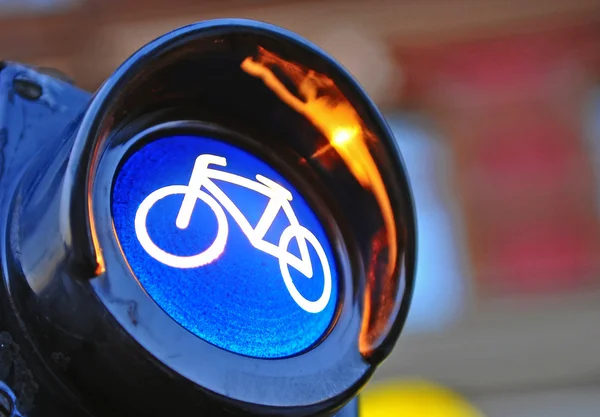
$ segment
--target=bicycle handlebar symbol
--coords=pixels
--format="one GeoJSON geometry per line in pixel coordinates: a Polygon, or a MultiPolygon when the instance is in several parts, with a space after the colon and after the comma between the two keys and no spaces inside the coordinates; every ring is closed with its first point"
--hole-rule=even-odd
{"type": "Polygon", "coordinates": [[[217,259],[224,251],[228,239],[229,225],[225,210],[229,213],[255,248],[278,259],[282,278],[289,293],[298,306],[310,313],[319,313],[326,307],[331,297],[332,281],[330,266],[322,245],[313,233],[301,225],[290,203],[292,195],[287,189],[272,180],[261,175],[256,175],[256,181],[234,174],[209,167],[211,165],[225,167],[227,163],[226,158],[209,154],[204,154],[197,157],[188,185],[173,185],[160,188],[148,195],[139,206],[135,218],[135,229],[139,242],[148,254],[161,263],[176,268],[196,268],[209,264],[217,259]],[[174,224],[181,230],[188,228],[196,203],[200,200],[214,212],[218,224],[217,235],[209,247],[196,255],[188,256],[180,256],[164,251],[155,244],[150,237],[147,228],[147,217],[150,210],[157,202],[166,197],[180,194],[185,195],[174,224]],[[269,201],[258,223],[253,227],[241,211],[213,180],[225,181],[254,191],[268,197],[269,201]],[[309,279],[313,277],[313,267],[308,248],[308,243],[312,246],[317,255],[323,271],[324,283],[323,294],[315,301],[307,300],[297,289],[290,274],[289,265],[309,279]],[[281,209],[291,224],[281,234],[278,245],[268,242],[264,238],[281,209]],[[300,256],[298,257],[288,251],[289,245],[293,238],[297,240],[300,256]]]}

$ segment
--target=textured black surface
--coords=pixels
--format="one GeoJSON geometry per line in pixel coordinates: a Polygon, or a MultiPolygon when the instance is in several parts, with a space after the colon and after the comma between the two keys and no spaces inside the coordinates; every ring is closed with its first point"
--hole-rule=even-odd
{"type": "MultiPolygon", "coordinates": [[[[69,128],[80,115],[89,99],[89,94],[19,64],[4,63],[0,76],[0,219],[0,235],[4,238],[7,234],[9,205],[21,179],[33,160],[41,160],[40,169],[45,169],[48,163],[59,150],[70,147],[73,139],[69,128]],[[15,90],[15,84],[18,88],[24,87],[19,95],[15,90]]],[[[25,416],[81,416],[86,414],[69,404],[71,401],[48,371],[46,365],[41,361],[31,340],[23,330],[25,325],[15,309],[15,300],[9,289],[7,269],[6,244],[2,241],[0,245],[2,249],[2,284],[0,288],[0,380],[4,381],[16,397],[16,407],[25,416]]],[[[55,359],[61,360],[61,352],[56,352],[55,359]]],[[[43,212],[48,209],[42,204],[39,209],[43,212]]],[[[40,220],[34,217],[30,221],[40,220]]]]}

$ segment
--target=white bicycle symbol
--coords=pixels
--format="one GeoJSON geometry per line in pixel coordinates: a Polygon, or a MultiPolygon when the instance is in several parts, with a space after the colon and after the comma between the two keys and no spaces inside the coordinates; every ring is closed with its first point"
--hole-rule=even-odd
{"type": "Polygon", "coordinates": [[[177,268],[194,268],[209,264],[218,258],[224,251],[228,236],[229,227],[224,208],[229,213],[255,248],[279,259],[280,271],[287,289],[297,305],[309,313],[318,313],[326,307],[331,295],[332,281],[330,267],[324,249],[314,234],[300,224],[291,206],[292,194],[284,187],[261,175],[256,175],[256,181],[230,173],[211,168],[208,165],[227,166],[226,158],[209,154],[204,154],[197,157],[188,185],[171,185],[156,190],[146,197],[138,208],[135,219],[135,230],[142,247],[156,260],[166,265],[177,268]],[[200,253],[190,256],[180,256],[164,251],[155,244],[149,236],[146,223],[149,210],[162,198],[183,193],[184,198],[176,219],[176,226],[180,229],[186,229],[189,225],[197,200],[205,202],[215,214],[218,225],[216,238],[210,246],[200,253]],[[264,195],[270,199],[258,223],[253,227],[241,211],[225,193],[212,181],[213,179],[227,182],[241,186],[264,195]],[[289,271],[290,265],[310,279],[313,275],[313,268],[308,249],[307,243],[312,245],[320,261],[324,278],[323,294],[315,301],[308,300],[297,290],[289,271]],[[291,223],[281,234],[278,246],[263,239],[281,209],[291,223]],[[300,258],[288,252],[288,246],[293,238],[297,240],[300,258]]]}

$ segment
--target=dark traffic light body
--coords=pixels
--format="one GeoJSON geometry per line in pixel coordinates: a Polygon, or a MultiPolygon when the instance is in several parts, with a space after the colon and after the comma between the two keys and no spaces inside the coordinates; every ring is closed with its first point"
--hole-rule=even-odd
{"type": "Polygon", "coordinates": [[[0,258],[2,266],[0,333],[0,378],[5,384],[0,409],[33,417],[53,416],[272,415],[357,415],[355,397],[393,347],[407,315],[414,279],[416,230],[410,189],[396,144],[380,113],[348,73],[319,49],[287,31],[263,23],[241,20],[217,20],[183,27],[148,44],[132,56],[92,95],[43,71],[6,62],[0,71],[0,258]]]}

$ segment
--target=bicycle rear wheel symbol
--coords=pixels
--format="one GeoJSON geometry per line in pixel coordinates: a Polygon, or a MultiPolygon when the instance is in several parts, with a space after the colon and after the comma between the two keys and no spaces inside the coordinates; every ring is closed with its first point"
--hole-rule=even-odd
{"type": "Polygon", "coordinates": [[[301,226],[290,204],[292,197],[290,192],[280,185],[265,177],[257,175],[256,181],[223,171],[209,168],[209,164],[226,166],[226,158],[205,154],[198,157],[188,185],[173,185],[160,188],[148,195],[141,203],[136,213],[135,228],[139,242],[149,255],[161,263],[176,268],[195,268],[207,265],[215,261],[224,252],[229,233],[229,223],[225,211],[227,210],[255,248],[278,258],[280,270],[284,283],[289,293],[298,306],[309,313],[319,313],[328,305],[332,290],[332,277],[328,259],[323,247],[315,235],[305,227],[301,226]],[[154,243],[148,232],[147,225],[148,213],[156,203],[166,197],[174,195],[183,195],[184,199],[175,223],[180,230],[188,227],[195,205],[200,201],[206,204],[214,213],[217,223],[217,235],[208,248],[195,255],[181,256],[167,252],[154,243]],[[218,179],[246,187],[269,197],[269,202],[258,224],[253,227],[240,210],[222,190],[211,179],[218,179]],[[313,267],[309,249],[309,244],[317,255],[323,274],[323,292],[317,300],[309,300],[302,295],[294,283],[289,267],[291,266],[310,280],[313,275],[313,267]],[[281,209],[291,223],[280,235],[278,246],[267,241],[263,238],[281,209]],[[299,257],[290,253],[288,249],[293,239],[296,239],[300,253],[299,257]]]}

